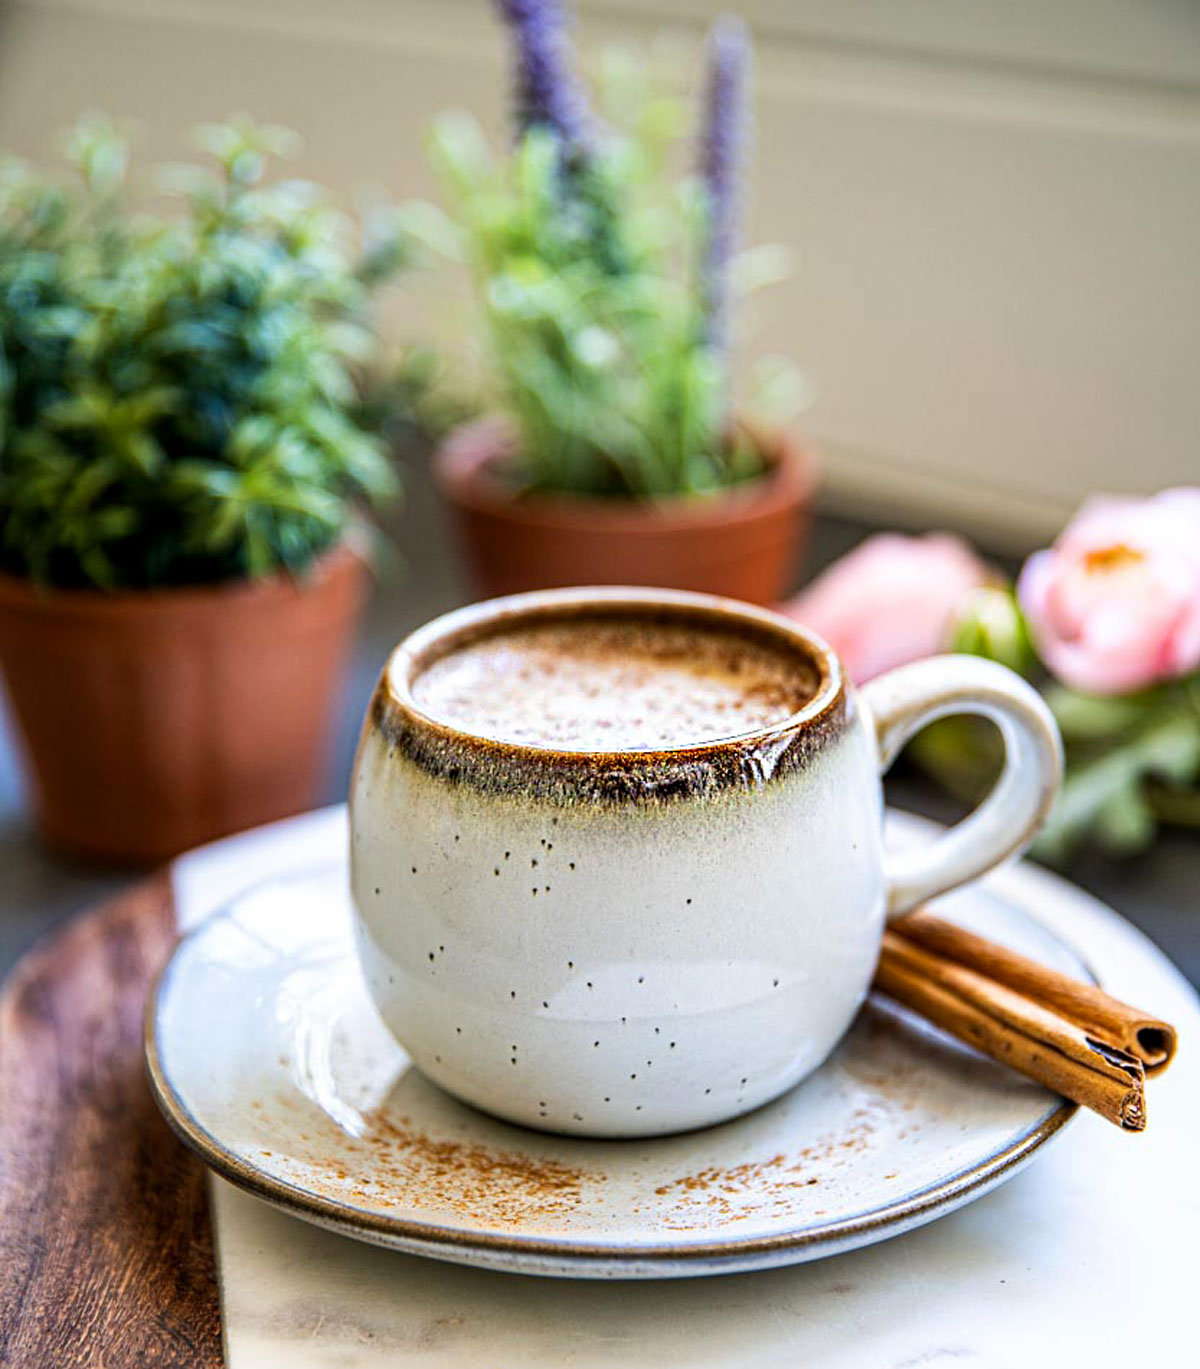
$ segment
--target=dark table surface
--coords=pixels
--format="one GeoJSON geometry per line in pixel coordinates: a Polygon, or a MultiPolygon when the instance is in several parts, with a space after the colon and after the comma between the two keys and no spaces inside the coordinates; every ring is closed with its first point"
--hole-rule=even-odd
{"type": "MultiPolygon", "coordinates": [[[[337,721],[326,800],[332,803],[345,795],[359,723],[378,671],[392,645],[414,626],[470,597],[421,461],[409,462],[406,506],[392,527],[398,552],[392,564],[382,568],[376,593],[366,616],[337,721]]],[[[0,975],[4,974],[35,940],[78,911],[133,882],[138,872],[97,871],[63,861],[40,846],[30,823],[13,730],[7,715],[0,711],[0,975]]],[[[1147,855],[1121,863],[1090,852],[1078,857],[1066,874],[1148,932],[1196,985],[1200,985],[1200,842],[1193,836],[1171,832],[1147,855]]],[[[824,515],[817,519],[802,569],[810,573],[852,546],[872,528],[851,520],[824,515]]],[[[957,807],[913,773],[902,772],[887,779],[889,802],[945,820],[957,816],[957,807]]]]}

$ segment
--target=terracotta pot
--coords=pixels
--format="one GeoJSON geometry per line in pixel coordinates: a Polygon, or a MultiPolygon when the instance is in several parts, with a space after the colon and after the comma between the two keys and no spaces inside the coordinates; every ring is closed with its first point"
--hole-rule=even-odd
{"type": "Polygon", "coordinates": [[[218,836],[303,810],[319,797],[332,706],[366,589],[366,568],[360,556],[341,546],[326,554],[301,581],[283,575],[262,581],[176,590],[107,594],[91,591],[40,591],[24,581],[0,575],[0,662],[15,717],[26,742],[37,820],[46,842],[66,852],[110,863],[151,863],[218,836]]]}
{"type": "Polygon", "coordinates": [[[435,458],[437,480],[453,511],[472,577],[481,593],[490,596],[530,589],[591,584],[641,585],[705,591],[768,605],[785,595],[807,525],[818,472],[813,454],[792,436],[780,433],[758,438],[770,468],[762,479],[715,497],[678,497],[651,502],[515,493],[497,471],[513,446],[502,422],[488,417],[454,431],[435,458]]]}

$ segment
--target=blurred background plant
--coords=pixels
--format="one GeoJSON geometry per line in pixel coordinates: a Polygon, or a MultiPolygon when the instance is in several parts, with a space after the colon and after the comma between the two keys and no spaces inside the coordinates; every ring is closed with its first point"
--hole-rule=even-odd
{"type": "MultiPolygon", "coordinates": [[[[1143,499],[1096,497],[1085,504],[1051,547],[1029,557],[1014,585],[978,559],[962,540],[942,533],[919,538],[878,533],[840,560],[785,607],[827,637],[842,655],[857,682],[910,660],[952,649],[997,660],[1037,683],[1061,727],[1068,768],[1062,792],[1034,849],[1042,858],[1061,865],[1088,841],[1120,856],[1150,847],[1162,822],[1200,830],[1200,489],[1180,488],[1143,499]]],[[[999,773],[1000,740],[989,723],[951,718],[928,728],[910,743],[909,755],[953,794],[973,804],[999,773]]]]}
{"type": "Polygon", "coordinates": [[[199,127],[194,138],[214,164],[174,166],[161,175],[169,202],[158,212],[135,212],[128,203],[129,142],[112,122],[95,116],[80,122],[68,139],[72,175],[44,173],[12,160],[0,167],[0,568],[16,576],[62,587],[140,588],[205,583],[303,568],[346,535],[366,506],[393,498],[398,484],[381,433],[424,393],[429,357],[414,353],[386,366],[367,317],[372,297],[407,264],[411,243],[395,210],[378,204],[359,230],[311,182],[267,179],[267,160],[288,153],[296,139],[284,129],[242,121],[199,127]]]}
{"type": "MultiPolygon", "coordinates": [[[[431,238],[470,266],[482,306],[499,404],[516,429],[515,452],[504,472],[515,487],[554,493],[642,498],[718,491],[765,473],[764,457],[742,428],[731,390],[730,311],[737,297],[784,274],[783,253],[770,247],[735,254],[741,162],[747,139],[750,46],[740,20],[720,19],[708,37],[706,94],[697,131],[686,101],[656,80],[644,61],[628,51],[607,53],[597,82],[605,122],[594,117],[574,73],[560,0],[496,0],[513,36],[517,62],[516,143],[510,154],[495,156],[474,118],[460,113],[443,116],[434,127],[430,151],[449,203],[452,222],[432,225],[431,238]],[[693,172],[677,175],[673,159],[690,136],[693,172]]],[[[782,358],[761,362],[757,383],[762,421],[777,422],[793,416],[803,394],[799,376],[782,358]]]]}

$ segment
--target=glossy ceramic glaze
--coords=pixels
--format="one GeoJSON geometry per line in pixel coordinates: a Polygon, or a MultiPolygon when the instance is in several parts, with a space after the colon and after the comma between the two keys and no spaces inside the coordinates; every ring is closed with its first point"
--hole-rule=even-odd
{"type": "MultiPolygon", "coordinates": [[[[146,1024],[151,1081],[172,1124],[225,1178],[309,1220],[399,1250],[514,1272],[599,1278],[670,1277],[743,1271],[817,1258],[880,1240],[942,1215],[1015,1173],[1073,1115],[1074,1107],[881,1002],[870,1001],[835,1052],[808,1080],[765,1108],[720,1127],[656,1140],[596,1141],[547,1135],[507,1125],[454,1101],[417,1072],[375,1014],[354,953],[344,864],[261,884],[183,941],[160,985],[146,1024]]],[[[1071,974],[1086,975],[1082,962],[1010,901],[974,888],[948,900],[947,915],[1071,974]]]]}
{"type": "Polygon", "coordinates": [[[446,615],[401,644],[384,672],[363,732],[351,794],[351,871],[358,946],[370,991],[384,1020],[425,1075],[451,1093],[503,1118],[546,1130],[609,1137],[663,1134],[725,1121],[777,1097],[819,1065],[846,1030],[867,991],[890,898],[881,844],[880,747],[930,714],[977,706],[997,713],[1022,764],[975,823],[904,877],[909,901],[977,874],[1029,836],[1054,782],[1054,739],[1014,677],[986,663],[944,660],[921,680],[898,674],[875,684],[879,718],[855,694],[828,648],[784,618],[721,599],[643,590],[587,590],[515,596],[446,615]],[[654,751],[570,752],[486,740],[423,714],[410,689],[423,667],[454,646],[515,624],[620,612],[708,625],[769,640],[795,655],[797,673],[812,681],[807,704],[781,724],[714,742],[654,751]]]}

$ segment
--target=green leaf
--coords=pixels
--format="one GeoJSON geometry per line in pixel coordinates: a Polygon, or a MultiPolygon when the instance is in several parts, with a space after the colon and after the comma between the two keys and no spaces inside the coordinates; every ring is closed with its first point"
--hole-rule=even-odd
{"type": "Polygon", "coordinates": [[[90,193],[100,199],[113,196],[124,182],[129,160],[129,145],[113,123],[102,116],[90,116],[80,121],[68,137],[67,144],[69,158],[79,171],[90,193]]]}
{"type": "Polygon", "coordinates": [[[1165,697],[1163,690],[1123,696],[1101,696],[1084,694],[1059,685],[1052,685],[1046,689],[1046,698],[1065,738],[1070,741],[1088,742],[1121,736],[1140,726],[1149,709],[1161,703],[1165,697]]]}
{"type": "Polygon", "coordinates": [[[1047,824],[1035,845],[1036,854],[1060,863],[1090,834],[1118,853],[1130,853],[1148,844],[1155,830],[1153,811],[1148,801],[1145,784],[1150,777],[1178,784],[1195,780],[1200,773],[1200,730],[1195,719],[1173,710],[1151,714],[1134,737],[1090,760],[1071,767],[1047,824]]]}

